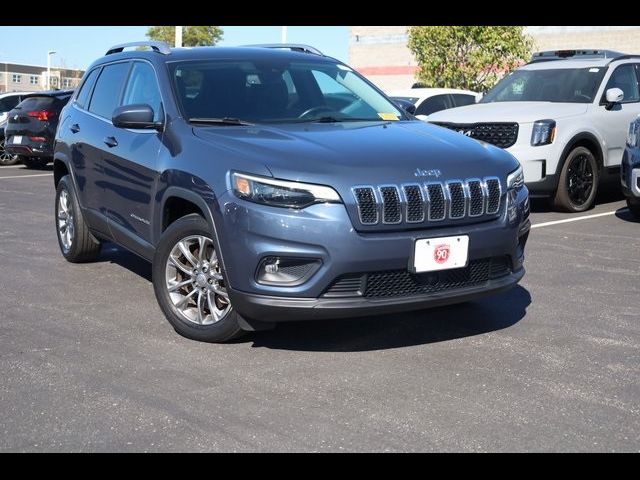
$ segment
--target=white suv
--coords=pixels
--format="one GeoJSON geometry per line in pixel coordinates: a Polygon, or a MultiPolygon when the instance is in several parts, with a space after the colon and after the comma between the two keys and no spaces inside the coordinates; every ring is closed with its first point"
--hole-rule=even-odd
{"type": "Polygon", "coordinates": [[[629,124],[640,112],[640,56],[602,50],[572,50],[535,53],[530,63],[515,70],[500,81],[478,104],[442,111],[428,117],[430,122],[459,131],[468,136],[505,148],[517,158],[523,166],[526,184],[532,197],[550,197],[557,209],[573,212],[580,212],[592,207],[599,183],[605,177],[618,174],[629,124]]]}

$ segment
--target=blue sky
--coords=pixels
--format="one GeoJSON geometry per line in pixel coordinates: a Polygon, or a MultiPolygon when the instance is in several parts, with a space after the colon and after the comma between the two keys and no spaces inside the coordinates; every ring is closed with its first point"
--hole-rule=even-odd
{"type": "MultiPolygon", "coordinates": [[[[52,56],[52,65],[57,66],[63,63],[69,68],[85,68],[94,60],[105,53],[110,46],[120,43],[138,40],[146,40],[146,26],[0,26],[0,62],[25,63],[46,66],[47,51],[54,50],[58,53],[52,56]]],[[[315,46],[327,54],[346,62],[348,58],[348,26],[288,26],[287,41],[293,43],[305,43],[315,46]]],[[[223,26],[224,38],[220,45],[238,45],[256,43],[279,43],[281,38],[281,26],[223,26]]]]}

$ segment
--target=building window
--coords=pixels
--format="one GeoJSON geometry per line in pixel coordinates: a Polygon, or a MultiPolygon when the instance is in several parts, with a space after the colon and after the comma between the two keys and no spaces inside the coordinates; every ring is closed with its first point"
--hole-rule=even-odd
{"type": "Polygon", "coordinates": [[[71,87],[72,81],[72,79],[68,78],[63,78],[62,82],[62,86],[66,88],[71,87]]]}
{"type": "Polygon", "coordinates": [[[13,74],[12,77],[12,82],[15,83],[21,83],[22,75],[18,74],[13,74]]]}
{"type": "Polygon", "coordinates": [[[51,77],[50,81],[51,83],[51,85],[56,86],[58,85],[58,77],[51,77]]]}
{"type": "Polygon", "coordinates": [[[37,76],[32,76],[34,75],[30,76],[30,84],[33,85],[38,85],[39,81],[39,77],[37,76]]]}

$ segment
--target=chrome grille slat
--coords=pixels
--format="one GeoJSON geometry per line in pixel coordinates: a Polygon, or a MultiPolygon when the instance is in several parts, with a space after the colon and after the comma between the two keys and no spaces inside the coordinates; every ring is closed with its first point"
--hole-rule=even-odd
{"type": "Polygon", "coordinates": [[[466,195],[464,186],[461,181],[450,181],[446,184],[450,201],[449,218],[454,219],[459,219],[464,217],[466,212],[466,195]]]}
{"type": "Polygon", "coordinates": [[[382,220],[384,224],[396,224],[400,223],[402,219],[400,198],[397,187],[392,185],[384,185],[379,188],[382,202],[382,220]]]}
{"type": "Polygon", "coordinates": [[[405,218],[408,223],[419,223],[424,221],[425,217],[425,202],[421,187],[416,184],[414,185],[403,185],[402,190],[404,194],[405,204],[405,218]]]}
{"type": "Polygon", "coordinates": [[[363,185],[353,187],[352,191],[355,198],[359,220],[362,225],[371,226],[379,224],[390,225],[405,223],[412,224],[439,222],[446,219],[457,220],[498,214],[501,207],[503,192],[501,180],[496,177],[475,178],[450,180],[442,182],[430,182],[422,184],[382,185],[375,186],[363,185]]]}
{"type": "Polygon", "coordinates": [[[440,183],[430,183],[426,185],[429,203],[428,210],[428,221],[441,221],[445,219],[446,215],[446,199],[444,193],[443,185],[440,183]]]}

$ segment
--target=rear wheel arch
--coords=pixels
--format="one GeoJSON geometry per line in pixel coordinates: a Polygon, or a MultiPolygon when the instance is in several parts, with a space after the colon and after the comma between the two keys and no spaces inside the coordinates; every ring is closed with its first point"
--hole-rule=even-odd
{"type": "Polygon", "coordinates": [[[54,184],[56,187],[61,179],[66,175],[71,175],[71,172],[66,162],[59,158],[55,158],[53,166],[54,180],[54,184]]]}

